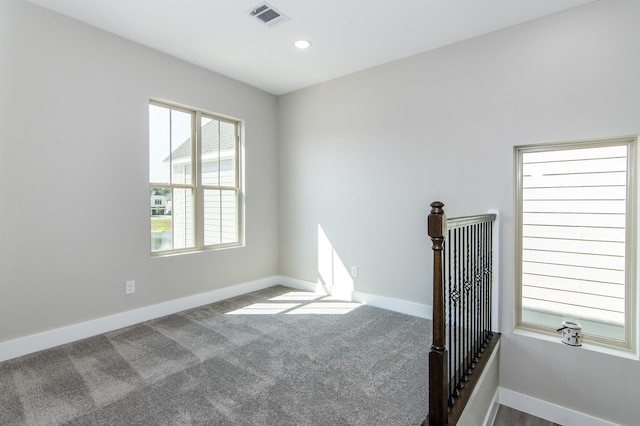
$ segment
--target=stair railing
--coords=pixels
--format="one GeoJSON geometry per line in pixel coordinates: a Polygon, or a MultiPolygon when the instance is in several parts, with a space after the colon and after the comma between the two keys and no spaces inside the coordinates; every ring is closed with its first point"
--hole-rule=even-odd
{"type": "Polygon", "coordinates": [[[435,425],[456,424],[486,363],[488,356],[496,346],[498,334],[491,331],[492,311],[493,227],[496,218],[496,214],[490,214],[447,219],[443,211],[444,203],[436,201],[431,204],[432,208],[428,218],[428,234],[432,240],[433,258],[433,302],[432,343],[429,354],[429,414],[423,425],[435,425]]]}

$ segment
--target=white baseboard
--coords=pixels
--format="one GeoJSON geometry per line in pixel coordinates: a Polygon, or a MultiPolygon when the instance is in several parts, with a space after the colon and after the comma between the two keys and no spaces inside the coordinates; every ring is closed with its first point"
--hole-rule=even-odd
{"type": "Polygon", "coordinates": [[[283,276],[277,276],[278,283],[284,286],[292,288],[303,291],[308,291],[317,293],[322,294],[326,294],[326,291],[320,283],[316,283],[299,279],[292,278],[283,276]]]}
{"type": "Polygon", "coordinates": [[[432,308],[431,306],[403,300],[355,291],[352,291],[352,300],[358,302],[385,309],[421,318],[432,319],[432,308]]]}
{"type": "Polygon", "coordinates": [[[565,426],[614,426],[617,424],[598,418],[567,408],[514,391],[500,387],[499,390],[499,400],[500,404],[510,407],[546,420],[565,426]]]}
{"type": "Polygon", "coordinates": [[[490,408],[487,413],[483,425],[486,426],[491,426],[494,424],[497,414],[499,407],[499,400],[500,388],[497,388],[494,393],[492,398],[492,402],[490,408]]]}
{"type": "Polygon", "coordinates": [[[186,310],[266,288],[279,284],[287,285],[293,288],[304,290],[299,283],[292,281],[285,284],[283,277],[275,276],[235,285],[215,290],[136,309],[43,332],[7,341],[0,342],[0,362],[35,352],[86,338],[186,310]]]}

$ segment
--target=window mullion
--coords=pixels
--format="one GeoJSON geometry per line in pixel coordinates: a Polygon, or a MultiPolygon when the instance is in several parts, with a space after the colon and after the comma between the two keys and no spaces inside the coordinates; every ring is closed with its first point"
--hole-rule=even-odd
{"type": "Polygon", "coordinates": [[[202,166],[201,162],[202,144],[201,111],[196,111],[194,115],[193,132],[195,136],[195,141],[192,159],[194,167],[193,166],[194,173],[193,180],[195,187],[194,194],[196,207],[194,220],[195,222],[194,230],[196,247],[200,248],[204,246],[204,191],[202,187],[202,166]]]}
{"type": "Polygon", "coordinates": [[[223,206],[221,184],[222,186],[221,175],[221,170],[222,166],[221,155],[222,138],[221,131],[221,122],[217,120],[217,138],[218,142],[217,149],[217,190],[219,210],[218,221],[219,244],[223,242],[223,230],[222,219],[224,214],[223,211],[223,206]]]}

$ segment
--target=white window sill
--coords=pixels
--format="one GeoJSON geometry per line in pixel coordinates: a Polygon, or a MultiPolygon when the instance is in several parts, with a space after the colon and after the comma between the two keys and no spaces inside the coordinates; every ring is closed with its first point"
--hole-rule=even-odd
{"type": "MultiPolygon", "coordinates": [[[[573,347],[577,350],[585,350],[597,352],[613,356],[637,361],[640,360],[638,352],[629,351],[595,344],[586,342],[583,342],[582,346],[578,347],[573,347]]],[[[541,332],[520,328],[514,328],[513,334],[546,341],[558,344],[559,345],[568,346],[561,342],[559,334],[555,336],[541,332]]]]}

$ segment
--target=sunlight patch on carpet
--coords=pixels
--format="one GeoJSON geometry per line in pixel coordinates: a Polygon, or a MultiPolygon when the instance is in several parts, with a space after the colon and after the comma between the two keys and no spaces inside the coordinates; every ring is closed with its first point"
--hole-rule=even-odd
{"type": "Polygon", "coordinates": [[[326,296],[323,294],[313,293],[300,291],[300,292],[294,291],[296,292],[288,292],[284,294],[268,299],[271,301],[307,301],[319,299],[326,296]]]}
{"type": "Polygon", "coordinates": [[[341,315],[349,313],[363,304],[316,293],[302,292],[292,291],[269,299],[265,302],[256,303],[225,313],[228,315],[267,315],[284,314],[313,315],[341,315]]]}
{"type": "Polygon", "coordinates": [[[301,305],[298,303],[256,303],[233,311],[226,313],[229,315],[270,315],[282,313],[289,310],[301,305]]]}
{"type": "Polygon", "coordinates": [[[361,306],[361,303],[347,302],[319,302],[315,303],[310,303],[285,313],[288,314],[312,314],[335,315],[339,315],[346,314],[361,306]]]}

